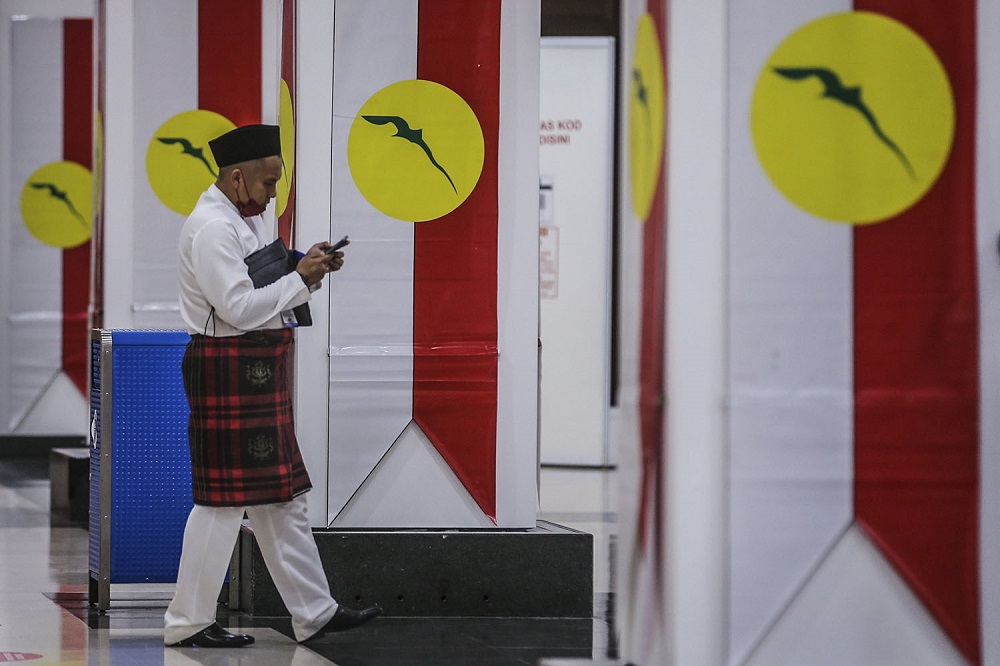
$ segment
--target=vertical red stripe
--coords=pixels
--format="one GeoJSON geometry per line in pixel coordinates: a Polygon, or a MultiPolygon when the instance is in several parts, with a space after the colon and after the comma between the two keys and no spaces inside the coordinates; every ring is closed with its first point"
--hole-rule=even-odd
{"type": "MultiPolygon", "coordinates": [[[[295,111],[297,106],[296,93],[296,61],[295,57],[297,20],[296,15],[296,0],[283,0],[281,36],[281,77],[287,84],[292,102],[292,124],[295,128],[295,111]]],[[[291,178],[288,198],[285,210],[278,220],[278,233],[288,247],[294,247],[294,216],[296,188],[295,183],[294,164],[285,164],[286,173],[291,172],[291,178]]]]}
{"type": "MultiPolygon", "coordinates": [[[[643,250],[640,337],[639,404],[641,470],[639,532],[640,542],[645,546],[652,540],[654,567],[657,585],[662,586],[665,561],[662,549],[663,540],[661,530],[665,524],[665,509],[663,499],[666,447],[664,428],[665,386],[666,310],[665,298],[666,276],[666,188],[661,165],[657,178],[657,184],[649,214],[643,225],[643,250]]],[[[660,46],[660,57],[666,74],[666,13],[665,0],[650,0],[648,10],[655,25],[660,46]]],[[[665,154],[665,145],[659,149],[665,154]]]]}
{"type": "Polygon", "coordinates": [[[945,5],[929,0],[856,0],[856,9],[882,13],[909,26],[930,44],[947,69],[955,96],[957,118],[954,148],[941,178],[921,202],[892,220],[856,230],[854,237],[855,365],[855,508],[857,520],[881,547],[962,651],[972,662],[980,661],[978,575],[978,321],[975,234],[975,155],[976,21],[974,0],[956,0],[945,5]]]}
{"type": "Polygon", "coordinates": [[[497,346],[497,281],[499,78],[501,0],[421,0],[419,7],[418,50],[418,78],[438,82],[459,94],[471,107],[481,123],[485,141],[484,168],[476,189],[460,207],[445,217],[415,225],[414,271],[414,418],[432,441],[485,513],[495,520],[496,506],[497,346]]]}
{"type": "MultiPolygon", "coordinates": [[[[90,169],[92,165],[92,131],[93,127],[92,98],[92,19],[66,19],[63,24],[63,159],[78,163],[90,169]]],[[[88,311],[90,276],[90,241],[62,252],[62,368],[81,392],[85,394],[87,387],[87,369],[89,357],[88,311]]]]}
{"type": "Polygon", "coordinates": [[[260,0],[200,0],[198,33],[199,41],[199,108],[220,113],[238,126],[261,123],[262,94],[261,52],[262,12],[260,0]]]}

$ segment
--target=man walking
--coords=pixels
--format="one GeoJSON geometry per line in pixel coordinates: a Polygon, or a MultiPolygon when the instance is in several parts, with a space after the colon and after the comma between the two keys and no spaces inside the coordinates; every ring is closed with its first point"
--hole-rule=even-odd
{"type": "Polygon", "coordinates": [[[306,303],[327,273],[341,269],[344,252],[327,253],[329,242],[315,243],[293,270],[266,286],[255,288],[244,259],[270,242],[271,233],[261,216],[272,197],[282,173],[279,127],[266,125],[250,125],[236,129],[208,142],[219,168],[219,177],[200,198],[181,231],[178,265],[181,314],[192,336],[181,365],[191,413],[189,427],[194,505],[186,526],[175,596],[165,614],[165,644],[177,647],[241,647],[254,643],[253,636],[231,634],[216,623],[216,603],[245,511],[266,564],[291,615],[295,639],[304,643],[328,632],[353,627],[381,613],[377,605],[356,612],[336,603],[331,594],[307,517],[304,494],[312,487],[295,438],[289,383],[295,320],[293,309],[306,303]]]}

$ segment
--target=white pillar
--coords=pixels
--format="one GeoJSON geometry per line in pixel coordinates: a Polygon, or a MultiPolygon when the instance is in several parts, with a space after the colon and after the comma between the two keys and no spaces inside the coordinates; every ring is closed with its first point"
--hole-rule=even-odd
{"type": "Polygon", "coordinates": [[[125,329],[134,327],[134,295],[132,279],[134,260],[134,195],[135,169],[144,165],[135,165],[134,98],[134,0],[105,2],[105,90],[103,127],[104,137],[104,219],[103,223],[104,329],[125,329]]]}
{"type": "MultiPolygon", "coordinates": [[[[331,148],[332,140],[333,27],[334,21],[334,3],[300,2],[297,7],[297,84],[295,176],[298,195],[296,205],[296,237],[305,250],[313,243],[330,238],[332,178],[331,148]]],[[[296,397],[297,437],[305,463],[311,474],[313,489],[307,496],[310,525],[327,527],[329,437],[329,366],[330,288],[337,275],[332,275],[310,303],[314,326],[297,334],[296,397]]]]}
{"type": "MultiPolygon", "coordinates": [[[[499,142],[499,192],[509,193],[498,201],[500,220],[515,219],[518,223],[510,227],[509,238],[501,237],[498,249],[498,265],[502,284],[498,296],[498,344],[503,351],[498,362],[498,412],[496,470],[496,516],[498,526],[512,528],[534,527],[536,520],[538,459],[537,455],[538,317],[525,316],[525,312],[536,313],[538,300],[538,260],[523,261],[524,248],[538,248],[538,178],[539,160],[537,140],[499,142]],[[505,276],[503,268],[508,266],[518,267],[505,276]]],[[[500,70],[502,97],[509,100],[501,103],[500,136],[533,137],[537,136],[539,99],[538,93],[540,14],[537,2],[504,2],[502,7],[500,70]]]]}
{"type": "Polygon", "coordinates": [[[723,0],[672,0],[668,20],[667,357],[667,471],[666,486],[667,528],[667,642],[671,664],[715,666],[726,661],[726,392],[726,278],[726,101],[727,3],[723,0]]]}

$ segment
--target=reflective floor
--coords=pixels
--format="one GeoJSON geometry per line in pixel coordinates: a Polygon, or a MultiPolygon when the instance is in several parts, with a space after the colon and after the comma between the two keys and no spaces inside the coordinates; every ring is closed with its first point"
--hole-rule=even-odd
{"type": "Polygon", "coordinates": [[[614,472],[582,469],[543,469],[540,478],[540,518],[593,534],[595,599],[593,619],[379,618],[355,630],[325,637],[306,648],[294,642],[287,619],[254,618],[219,607],[219,624],[256,636],[256,644],[250,648],[217,650],[164,648],[163,643],[163,614],[172,592],[169,586],[119,585],[112,588],[112,609],[100,615],[87,602],[88,535],[84,527],[52,527],[47,458],[0,460],[0,662],[28,662],[32,664],[187,665],[197,664],[227,666],[259,664],[366,666],[535,665],[554,666],[591,663],[609,663],[616,653],[613,637],[611,557],[616,528],[614,472]]]}

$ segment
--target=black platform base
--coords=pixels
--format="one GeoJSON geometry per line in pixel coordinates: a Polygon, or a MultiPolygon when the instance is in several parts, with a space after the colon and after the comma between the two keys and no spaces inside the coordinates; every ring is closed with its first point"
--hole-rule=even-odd
{"type": "Polygon", "coordinates": [[[90,492],[90,449],[86,447],[71,447],[50,449],[49,466],[50,490],[50,524],[54,526],[81,526],[85,527],[89,524],[90,492]]]}
{"type": "Polygon", "coordinates": [[[87,447],[86,436],[67,435],[63,436],[3,435],[0,439],[0,459],[42,457],[48,457],[51,449],[65,447],[87,447]]]}
{"type": "MultiPolygon", "coordinates": [[[[501,530],[314,530],[315,536],[334,598],[353,608],[379,603],[387,616],[432,617],[505,617],[588,618],[593,616],[593,536],[541,520],[534,529],[513,531],[501,530]]],[[[231,572],[231,606],[237,598],[240,610],[254,616],[288,616],[287,610],[279,596],[249,526],[242,527],[238,554],[231,572]]]]}

